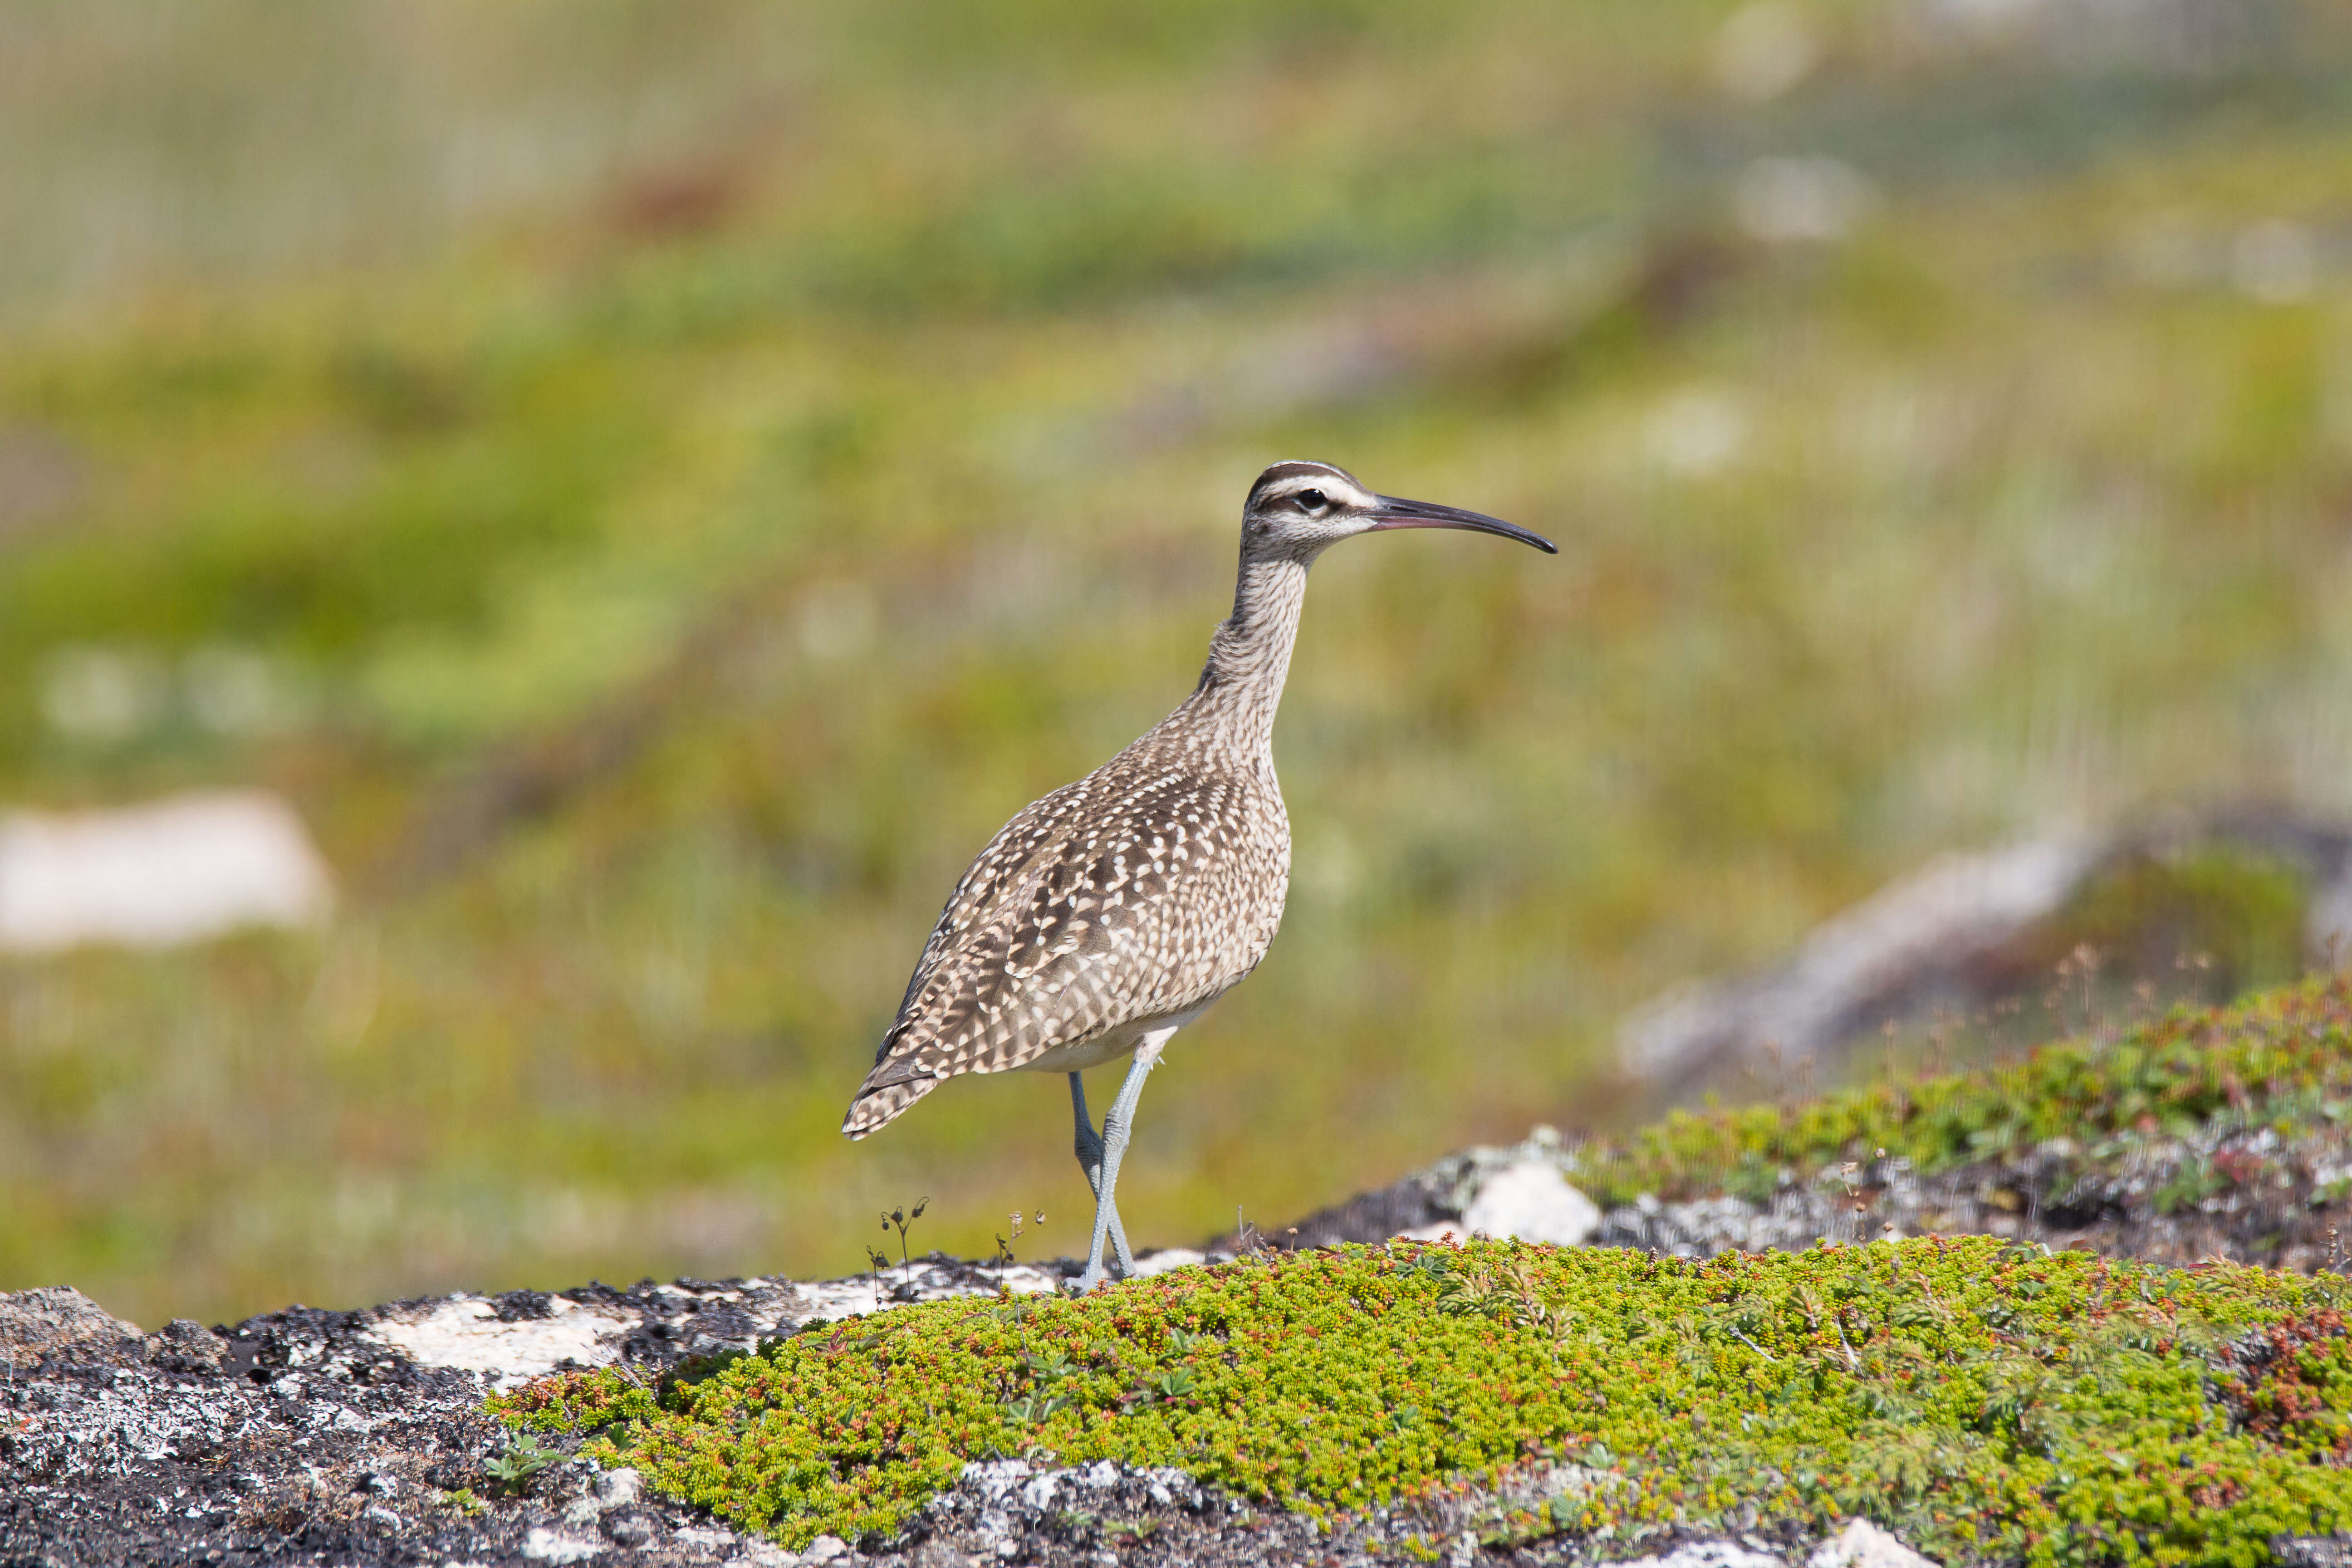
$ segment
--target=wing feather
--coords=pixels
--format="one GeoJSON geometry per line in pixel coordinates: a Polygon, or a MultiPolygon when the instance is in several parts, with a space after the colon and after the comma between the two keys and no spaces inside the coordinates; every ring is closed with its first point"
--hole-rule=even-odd
{"type": "Polygon", "coordinates": [[[1139,776],[1125,754],[1100,772],[1043,798],[1010,821],[967,869],[931,931],[898,1012],[843,1126],[855,1138],[875,1130],[950,1075],[1015,1069],[1060,1047],[1082,1043],[1137,1020],[1186,1011],[1211,999],[1256,963],[1278,922],[1287,867],[1287,828],[1270,777],[1265,781],[1263,818],[1251,835],[1231,808],[1235,784],[1168,767],[1139,776]]]}

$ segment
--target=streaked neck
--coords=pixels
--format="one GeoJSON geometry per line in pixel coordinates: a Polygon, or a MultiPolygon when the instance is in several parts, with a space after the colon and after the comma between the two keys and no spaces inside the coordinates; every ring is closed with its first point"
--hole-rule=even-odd
{"type": "Polygon", "coordinates": [[[1245,560],[1239,574],[1233,615],[1217,627],[1200,684],[1187,706],[1203,711],[1223,742],[1252,755],[1270,754],[1271,732],[1297,637],[1307,572],[1307,562],[1292,558],[1245,560]]]}

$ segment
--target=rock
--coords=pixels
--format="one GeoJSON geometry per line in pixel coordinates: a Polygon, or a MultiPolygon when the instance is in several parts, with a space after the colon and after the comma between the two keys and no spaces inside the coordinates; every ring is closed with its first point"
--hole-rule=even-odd
{"type": "Polygon", "coordinates": [[[198,1373],[217,1370],[228,1352],[228,1342],[193,1321],[182,1319],[171,1321],[162,1331],[146,1337],[144,1346],[147,1361],[166,1372],[198,1373]]]}
{"type": "Polygon", "coordinates": [[[1137,1259],[1135,1278],[1149,1278],[1179,1268],[1201,1265],[1207,1261],[1206,1254],[1197,1249],[1171,1247],[1147,1253],[1137,1259]]]}
{"type": "Polygon", "coordinates": [[[604,1543],[539,1525],[530,1529],[521,1548],[521,1555],[530,1560],[561,1565],[584,1561],[597,1555],[604,1550],[604,1543]]]}
{"type": "Polygon", "coordinates": [[[596,1479],[596,1494],[603,1506],[609,1509],[624,1508],[635,1504],[639,1500],[642,1489],[642,1479],[639,1471],[633,1468],[624,1467],[602,1472],[596,1479]]]}
{"type": "Polygon", "coordinates": [[[583,1367],[608,1364],[619,1358],[621,1338],[639,1321],[629,1312],[555,1297],[546,1303],[546,1316],[534,1319],[501,1319],[496,1304],[483,1298],[460,1296],[384,1315],[367,1331],[370,1337],[421,1364],[486,1373],[502,1388],[549,1372],[568,1362],[583,1367]]]}
{"type": "Polygon", "coordinates": [[[1807,1568],[1937,1568],[1933,1563],[1908,1548],[1891,1533],[1866,1520],[1858,1518],[1849,1521],[1840,1533],[1821,1544],[1809,1558],[1807,1568]]]}
{"type": "Polygon", "coordinates": [[[848,1554],[850,1548],[842,1539],[829,1534],[821,1534],[814,1539],[802,1553],[803,1560],[813,1563],[829,1563],[848,1554]]]}
{"type": "Polygon", "coordinates": [[[655,1531],[652,1522],[642,1513],[633,1509],[615,1510],[604,1516],[600,1526],[606,1537],[619,1546],[634,1550],[646,1546],[654,1539],[655,1531]]]}
{"type": "Polygon", "coordinates": [[[1788,1568],[1780,1557],[1728,1541],[1687,1542],[1663,1555],[1645,1556],[1617,1564],[1615,1568],[1788,1568]]]}
{"type": "Polygon", "coordinates": [[[323,921],[334,903],[331,878],[299,818],[284,801],[263,791],[189,794],[128,808],[55,816],[19,812],[0,816],[0,949],[45,952],[91,942],[160,946],[199,941],[247,925],[308,925],[323,921]]]}
{"type": "Polygon", "coordinates": [[[1566,1246],[1582,1245],[1601,1222],[1600,1211],[1591,1201],[1567,1183],[1555,1163],[1546,1160],[1526,1160],[1497,1172],[1483,1183],[1463,1216],[1463,1229],[1496,1237],[1566,1246]]]}
{"type": "Polygon", "coordinates": [[[2283,1536],[2273,1537],[2269,1544],[2275,1562],[2284,1568],[2352,1568],[2352,1539],[2345,1536],[2283,1536]]]}
{"type": "Polygon", "coordinates": [[[944,1542],[933,1539],[918,1543],[908,1554],[909,1568],[977,1568],[978,1560],[944,1542]]]}
{"type": "Polygon", "coordinates": [[[88,1342],[139,1339],[141,1331],[136,1326],[114,1318],[89,1298],[70,1287],[51,1287],[0,1295],[0,1360],[17,1366],[32,1366],[51,1352],[88,1342]]]}

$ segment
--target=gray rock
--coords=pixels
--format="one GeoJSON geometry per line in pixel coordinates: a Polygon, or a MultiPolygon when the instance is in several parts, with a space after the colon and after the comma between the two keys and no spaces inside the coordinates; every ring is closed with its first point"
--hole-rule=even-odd
{"type": "Polygon", "coordinates": [[[603,1518],[601,1527],[604,1535],[617,1545],[633,1550],[645,1547],[653,1540],[656,1532],[652,1521],[635,1509],[615,1510],[603,1518]]]}
{"type": "Polygon", "coordinates": [[[156,1333],[146,1336],[144,1346],[147,1360],[163,1371],[187,1373],[209,1372],[219,1368],[228,1351],[227,1342],[192,1320],[175,1319],[156,1333]]]}
{"type": "Polygon", "coordinates": [[[623,1467],[599,1472],[594,1481],[598,1501],[606,1509],[626,1508],[639,1501],[642,1490],[642,1479],[639,1471],[633,1468],[623,1467]]]}
{"type": "Polygon", "coordinates": [[[604,1550],[603,1543],[546,1527],[532,1527],[528,1531],[521,1548],[521,1555],[529,1560],[560,1565],[581,1562],[594,1557],[604,1550]]]}
{"type": "Polygon", "coordinates": [[[68,1287],[49,1287],[0,1295],[0,1360],[17,1366],[32,1366],[51,1352],[89,1342],[138,1339],[141,1331],[136,1326],[115,1318],[79,1291],[68,1287]]]}

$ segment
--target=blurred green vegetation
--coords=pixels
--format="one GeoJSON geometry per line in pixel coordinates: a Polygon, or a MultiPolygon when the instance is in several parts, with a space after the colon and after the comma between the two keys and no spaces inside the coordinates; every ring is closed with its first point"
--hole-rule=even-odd
{"type": "Polygon", "coordinates": [[[932,1244],[982,1252],[1006,1211],[1047,1209],[1046,1247],[1074,1247],[1084,1215],[1056,1081],[970,1079],[862,1146],[835,1130],[947,887],[1013,809],[1099,762],[1183,695],[1227,598],[1240,496],[1268,459],[1325,457],[1384,489],[1492,510],[1560,539],[1557,563],[1452,536],[1360,542],[1320,565],[1276,748],[1299,841],[1289,921],[1265,969],[1185,1036],[1149,1096],[1122,1197],[1138,1240],[1168,1244],[1329,1202],[1475,1137],[1610,1121],[1612,1020],[1671,983],[1780,954],[1813,921],[1938,849],[2186,800],[2352,805],[2352,29],[2327,5],[1603,5],[1076,6],[268,5],[196,0],[173,6],[24,6],[0,20],[0,212],[12,237],[0,287],[0,799],[55,806],[252,780],[297,801],[348,884],[334,928],[163,954],[0,960],[0,1288],[70,1280],[137,1320],[646,1274],[851,1270],[875,1211],[930,1194],[932,1244]],[[137,672],[131,721],[77,719],[70,674],[137,672]],[[220,668],[259,672],[231,704],[206,697],[220,668]]]}

